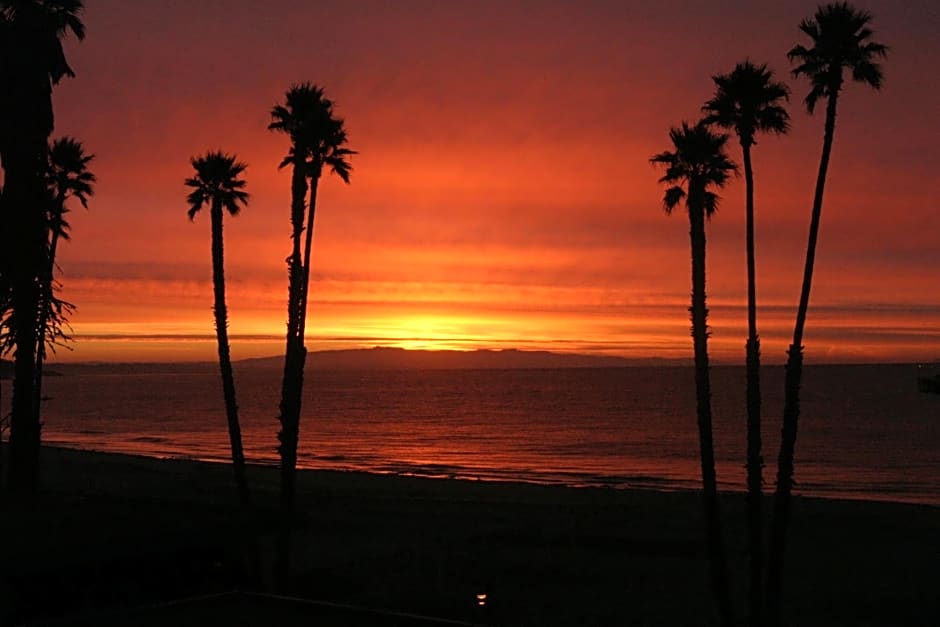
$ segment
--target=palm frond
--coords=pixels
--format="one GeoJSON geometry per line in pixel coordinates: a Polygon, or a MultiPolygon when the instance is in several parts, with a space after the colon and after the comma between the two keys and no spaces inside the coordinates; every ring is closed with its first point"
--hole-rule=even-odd
{"type": "Polygon", "coordinates": [[[854,81],[867,84],[877,91],[881,88],[883,81],[883,71],[879,64],[866,61],[855,64],[852,68],[852,77],[854,81]]]}
{"type": "Polygon", "coordinates": [[[663,202],[663,208],[667,215],[671,213],[676,206],[685,198],[686,195],[685,190],[678,186],[674,186],[667,189],[664,195],[663,202]]]}
{"type": "MultiPolygon", "coordinates": [[[[192,222],[198,213],[203,207],[206,202],[206,195],[203,189],[200,188],[193,191],[187,197],[187,202],[190,206],[187,212],[189,218],[192,222]]],[[[188,179],[185,183],[190,186],[196,180],[192,179],[188,179]]],[[[198,182],[195,183],[198,187],[198,182]]]]}
{"type": "Polygon", "coordinates": [[[715,193],[707,190],[702,193],[701,200],[706,218],[711,218],[717,211],[720,199],[720,197],[715,193]]]}
{"type": "Polygon", "coordinates": [[[331,155],[325,159],[325,163],[333,173],[339,176],[346,184],[350,184],[350,176],[352,168],[349,162],[341,156],[331,155]]]}

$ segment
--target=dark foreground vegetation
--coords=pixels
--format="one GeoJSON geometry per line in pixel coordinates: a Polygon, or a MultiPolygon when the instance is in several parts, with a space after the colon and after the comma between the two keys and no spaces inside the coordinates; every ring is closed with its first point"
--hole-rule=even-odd
{"type": "MultiPolygon", "coordinates": [[[[583,489],[326,472],[300,472],[291,595],[498,625],[710,625],[715,615],[711,591],[700,583],[707,577],[700,493],[583,489]],[[476,594],[487,594],[486,606],[477,606],[476,594]]],[[[231,487],[231,469],[225,465],[162,460],[45,448],[43,453],[45,486],[39,500],[0,518],[0,537],[18,539],[5,545],[0,604],[0,625],[27,619],[85,616],[86,624],[101,624],[99,611],[233,589],[251,590],[269,587],[278,528],[264,512],[278,510],[278,470],[248,467],[260,511],[250,537],[258,541],[263,577],[256,576],[254,541],[242,541],[241,508],[231,487]]],[[[791,586],[789,619],[793,625],[933,625],[940,617],[940,602],[933,587],[940,508],[925,506],[796,498],[787,574],[791,586]]],[[[746,572],[745,495],[722,496],[731,567],[737,572],[746,572]]],[[[268,609],[266,624],[290,624],[293,609],[268,609]]],[[[744,577],[734,579],[736,602],[746,603],[744,577]]]]}

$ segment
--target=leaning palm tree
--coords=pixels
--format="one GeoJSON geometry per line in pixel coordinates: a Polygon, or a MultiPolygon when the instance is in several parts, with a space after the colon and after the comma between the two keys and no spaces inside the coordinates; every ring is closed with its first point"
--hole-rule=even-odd
{"type": "Polygon", "coordinates": [[[281,429],[280,434],[282,527],[278,537],[276,570],[279,584],[286,584],[289,568],[290,525],[293,516],[297,451],[306,351],[304,341],[314,224],[318,185],[323,171],[326,167],[348,184],[351,168],[347,158],[355,152],[346,147],[347,138],[343,120],[334,116],[333,101],[326,98],[322,88],[306,82],[291,87],[286,94],[285,103],[272,109],[269,129],[289,135],[290,149],[279,167],[290,166],[292,171],[291,194],[292,251],[288,259],[289,273],[287,337],[280,412],[281,429]],[[301,254],[301,238],[306,227],[306,234],[301,254]],[[309,188],[309,202],[304,198],[309,188]]]}
{"type": "Polygon", "coordinates": [[[245,464],[227,330],[228,324],[225,291],[223,241],[223,209],[233,216],[238,214],[242,205],[246,205],[250,195],[244,191],[245,181],[239,178],[247,166],[234,156],[217,151],[190,159],[196,175],[185,180],[185,185],[194,189],[187,197],[189,217],[192,221],[205,205],[209,205],[211,229],[211,249],[214,295],[214,311],[223,394],[226,410],[235,481],[240,500],[247,507],[250,503],[245,464]]]}
{"type": "Polygon", "coordinates": [[[80,39],[84,38],[84,27],[80,18],[83,3],[79,0],[0,0],[0,161],[4,170],[3,240],[0,244],[1,265],[10,271],[11,301],[15,361],[8,479],[12,488],[25,495],[38,488],[41,423],[33,406],[41,279],[46,265],[48,240],[47,225],[43,217],[47,194],[43,170],[47,162],[48,140],[54,125],[52,89],[64,76],[75,76],[64,55],[62,39],[70,32],[80,39]]]}
{"type": "Polygon", "coordinates": [[[65,203],[71,198],[76,198],[87,210],[89,197],[94,194],[95,175],[88,169],[88,164],[94,159],[94,155],[86,155],[80,141],[70,137],[64,137],[54,141],[50,147],[48,160],[47,182],[49,193],[49,206],[46,218],[50,235],[47,263],[41,285],[41,300],[39,330],[36,352],[35,409],[39,413],[42,396],[42,375],[47,346],[54,349],[61,336],[62,314],[70,305],[58,299],[54,295],[56,258],[59,240],[70,240],[70,226],[65,217],[69,210],[65,203]]]}
{"type": "Polygon", "coordinates": [[[741,146],[746,189],[746,254],[747,276],[748,337],[746,345],[746,368],[748,527],[750,562],[749,591],[749,624],[753,627],[760,627],[762,620],[762,479],[763,460],[762,455],[760,369],[760,349],[756,310],[756,271],[754,237],[754,182],[751,152],[757,132],[783,134],[789,130],[789,116],[782,103],[788,99],[789,89],[782,83],[773,80],[773,73],[766,64],[758,65],[746,61],[737,64],[730,74],[720,74],[712,77],[717,89],[714,96],[702,106],[706,123],[736,132],[741,146]]]}
{"type": "Polygon", "coordinates": [[[803,361],[803,335],[809,301],[826,177],[833,143],[838,99],[845,79],[844,70],[850,71],[852,80],[866,84],[877,90],[881,87],[883,79],[882,70],[877,60],[886,56],[887,46],[871,41],[873,32],[869,27],[872,15],[841,2],[819,7],[813,18],[803,20],[798,28],[811,39],[812,47],[797,45],[788,52],[788,58],[798,64],[793,71],[794,77],[805,76],[811,81],[811,89],[805,99],[808,112],[813,113],[820,98],[827,101],[823,143],[814,196],[801,292],[792,342],[788,350],[785,379],[784,410],[767,575],[766,593],[769,621],[774,622],[779,619],[783,564],[793,481],[794,454],[800,408],[800,391],[803,361]]]}
{"type": "Polygon", "coordinates": [[[722,187],[737,168],[724,152],[728,136],[712,133],[703,121],[691,126],[686,123],[669,131],[674,150],[653,155],[650,162],[666,168],[659,182],[669,185],[664,196],[663,207],[668,215],[684,200],[690,221],[692,300],[690,309],[694,352],[697,410],[703,492],[712,587],[717,598],[721,624],[726,626],[733,624],[733,617],[727,559],[723,545],[714,457],[709,368],[707,347],[706,268],[706,241],[705,222],[717,209],[719,197],[712,189],[722,187]]]}

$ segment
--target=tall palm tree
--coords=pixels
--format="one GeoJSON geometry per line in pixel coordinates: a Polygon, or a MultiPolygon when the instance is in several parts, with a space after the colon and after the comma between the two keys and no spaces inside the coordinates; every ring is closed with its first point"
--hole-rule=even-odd
{"type": "Polygon", "coordinates": [[[233,216],[238,214],[242,205],[247,205],[249,194],[244,191],[245,181],[240,178],[247,166],[232,155],[217,151],[190,159],[196,175],[185,180],[185,185],[194,189],[187,197],[189,206],[188,215],[192,222],[205,205],[209,204],[211,228],[211,248],[214,294],[214,311],[223,394],[226,410],[235,481],[240,500],[246,507],[250,504],[250,500],[245,468],[245,463],[227,330],[228,324],[225,291],[223,242],[223,209],[233,216]]]}
{"type": "Polygon", "coordinates": [[[62,313],[63,303],[54,297],[56,256],[59,240],[70,240],[70,226],[65,217],[69,210],[66,203],[69,198],[76,198],[87,210],[89,197],[94,194],[95,175],[88,169],[88,164],[94,159],[94,155],[86,155],[80,141],[70,137],[64,137],[54,141],[50,147],[47,180],[49,191],[49,206],[46,217],[50,236],[47,262],[41,285],[41,298],[39,330],[36,353],[36,368],[34,405],[38,414],[41,405],[42,391],[42,375],[47,346],[54,347],[58,339],[57,334],[61,321],[57,320],[62,313]]]}
{"type": "Polygon", "coordinates": [[[869,26],[873,16],[844,2],[820,6],[812,19],[804,19],[798,28],[811,39],[812,46],[797,45],[788,52],[788,58],[797,64],[793,71],[794,77],[805,76],[811,81],[811,89],[804,100],[808,111],[812,114],[820,98],[827,101],[823,143],[814,196],[801,292],[792,343],[789,347],[786,365],[784,411],[768,562],[766,595],[769,622],[778,622],[787,527],[789,523],[795,446],[800,408],[800,391],[803,361],[803,335],[809,301],[826,177],[833,143],[838,99],[844,82],[844,71],[850,71],[852,80],[880,89],[883,81],[882,70],[877,60],[886,56],[887,46],[871,41],[873,33],[869,26]]]}
{"type": "Polygon", "coordinates": [[[721,624],[727,626],[733,624],[733,617],[727,560],[724,549],[719,507],[713,443],[709,368],[707,347],[706,268],[706,241],[705,222],[717,209],[719,198],[712,188],[722,188],[737,168],[724,152],[728,136],[712,133],[703,121],[691,126],[685,122],[669,131],[674,150],[660,153],[650,159],[651,163],[665,167],[665,174],[658,180],[667,185],[662,206],[668,215],[684,200],[690,222],[692,301],[690,309],[694,352],[697,410],[704,505],[712,585],[717,598],[721,624]]]}
{"type": "Polygon", "coordinates": [[[292,171],[291,192],[292,251],[288,259],[289,270],[288,315],[285,361],[280,409],[280,432],[282,529],[278,537],[276,574],[281,585],[285,585],[289,570],[290,523],[293,516],[297,451],[306,351],[304,340],[315,212],[319,180],[326,167],[348,184],[351,168],[347,158],[356,153],[346,147],[347,138],[343,120],[335,116],[332,101],[325,97],[323,88],[309,83],[294,85],[287,91],[284,105],[278,104],[272,109],[269,129],[288,135],[291,143],[288,152],[279,167],[290,166],[292,171]],[[306,234],[301,257],[301,237],[306,227],[306,234]],[[304,197],[309,189],[309,203],[304,197]]]}
{"type": "Polygon", "coordinates": [[[4,241],[0,242],[0,265],[10,273],[14,344],[14,377],[8,483],[19,493],[28,494],[38,487],[41,424],[34,406],[34,390],[41,279],[46,267],[48,240],[47,225],[43,217],[47,192],[44,175],[47,160],[48,140],[54,125],[52,87],[65,76],[75,76],[66,59],[61,40],[70,32],[80,39],[84,38],[84,27],[80,18],[83,3],[79,0],[0,0],[0,156],[5,180],[3,212],[4,241]]]}
{"type": "MultiPolygon", "coordinates": [[[[288,154],[280,164],[279,169],[291,165],[291,230],[292,250],[288,258],[289,280],[287,345],[285,363],[290,362],[296,349],[297,332],[299,328],[299,312],[300,288],[302,284],[302,257],[301,246],[306,208],[306,195],[308,187],[305,165],[305,155],[307,148],[301,145],[300,128],[303,121],[314,114],[319,97],[308,84],[294,85],[286,92],[286,101],[284,105],[277,104],[271,111],[272,121],[267,128],[288,134],[291,141],[291,146],[288,154]]],[[[285,365],[285,381],[288,368],[285,365]]]]}
{"type": "MultiPolygon", "coordinates": [[[[9,270],[7,266],[7,258],[4,254],[0,259],[0,370],[5,367],[3,359],[7,351],[7,342],[8,336],[7,317],[10,306],[10,297],[9,270]]],[[[3,409],[2,393],[3,389],[3,378],[2,369],[0,372],[0,493],[3,489],[4,466],[3,451],[3,438],[6,428],[6,414],[3,409]]],[[[0,220],[6,216],[3,208],[3,188],[0,184],[0,220]]]]}
{"type": "Polygon", "coordinates": [[[757,133],[785,134],[789,129],[789,116],[782,103],[788,99],[789,89],[782,83],[773,80],[773,72],[764,64],[758,66],[748,61],[737,64],[730,74],[720,74],[713,77],[716,88],[715,95],[702,106],[706,123],[735,131],[741,144],[746,190],[746,238],[748,335],[746,350],[747,462],[749,550],[750,554],[749,603],[750,626],[758,627],[762,624],[762,479],[763,459],[762,455],[760,369],[760,346],[757,325],[755,244],[754,239],[754,182],[751,151],[757,133]]]}

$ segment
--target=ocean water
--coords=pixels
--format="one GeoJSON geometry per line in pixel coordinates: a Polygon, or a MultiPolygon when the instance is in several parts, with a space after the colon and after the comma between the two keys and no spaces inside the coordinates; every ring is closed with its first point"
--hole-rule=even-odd
{"type": "MultiPolygon", "coordinates": [[[[693,372],[690,368],[642,368],[514,370],[307,371],[298,464],[306,468],[326,468],[416,475],[669,490],[698,487],[699,475],[693,372]]],[[[808,366],[805,371],[796,465],[796,492],[811,495],[940,504],[940,396],[918,393],[916,365],[863,366],[808,366]]],[[[47,378],[44,390],[51,398],[44,405],[44,442],[95,450],[224,461],[230,456],[218,370],[189,366],[179,372],[131,373],[100,369],[47,378]]],[[[715,367],[712,372],[716,454],[720,487],[725,490],[745,490],[744,368],[715,367]]],[[[279,369],[236,364],[236,382],[246,453],[251,462],[276,463],[279,369]]],[[[783,367],[767,367],[763,371],[765,484],[773,488],[782,409],[783,367]]],[[[8,404],[9,384],[5,384],[3,404],[8,404]]]]}

